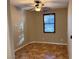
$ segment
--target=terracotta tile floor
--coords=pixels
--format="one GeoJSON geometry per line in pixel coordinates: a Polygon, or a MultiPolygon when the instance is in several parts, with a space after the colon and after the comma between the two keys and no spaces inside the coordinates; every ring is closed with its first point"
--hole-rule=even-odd
{"type": "Polygon", "coordinates": [[[20,50],[18,50],[15,54],[15,58],[18,59],[68,59],[68,56],[67,45],[60,45],[52,44],[48,44],[42,43],[44,44],[40,43],[32,43],[34,44],[30,44],[26,46],[20,50]]]}

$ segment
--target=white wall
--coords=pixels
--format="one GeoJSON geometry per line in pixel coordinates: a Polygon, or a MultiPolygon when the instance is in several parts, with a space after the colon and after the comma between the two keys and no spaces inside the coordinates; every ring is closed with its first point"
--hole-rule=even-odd
{"type": "Polygon", "coordinates": [[[8,7],[8,13],[7,11],[8,15],[8,19],[7,22],[8,26],[6,27],[8,27],[7,31],[8,29],[7,34],[7,38],[8,36],[7,41],[7,59],[15,59],[14,50],[14,44],[13,35],[12,28],[13,30],[12,26],[11,19],[10,15],[11,17],[10,10],[10,0],[8,0],[8,4],[7,9],[8,7]]]}
{"type": "Polygon", "coordinates": [[[56,9],[51,9],[50,13],[51,11],[51,13],[55,13],[56,17],[55,16],[56,22],[55,24],[57,25],[55,26],[56,32],[54,33],[49,34],[51,33],[44,33],[43,30],[43,16],[44,12],[37,12],[31,11],[27,11],[26,16],[25,28],[24,26],[25,30],[25,33],[24,31],[25,35],[25,39],[27,43],[27,38],[29,42],[35,41],[40,42],[44,42],[57,43],[68,44],[67,39],[67,8],[58,8],[56,9]]]}
{"type": "Polygon", "coordinates": [[[69,0],[68,11],[68,36],[69,48],[69,59],[72,59],[72,39],[70,37],[72,34],[72,0],[69,0]]]}
{"type": "MultiPolygon", "coordinates": [[[[8,24],[7,28],[8,26],[7,37],[8,35],[7,42],[7,59],[14,59],[15,58],[14,53],[14,45],[12,32],[11,21],[9,21],[10,19],[9,15],[10,17],[10,13],[8,16],[8,24]]],[[[8,11],[8,13],[9,13],[9,12],[8,11]]]]}
{"type": "Polygon", "coordinates": [[[7,45],[7,59],[14,59],[14,51],[13,46],[11,42],[11,36],[10,38],[9,27],[8,30],[8,34],[7,45]]]}

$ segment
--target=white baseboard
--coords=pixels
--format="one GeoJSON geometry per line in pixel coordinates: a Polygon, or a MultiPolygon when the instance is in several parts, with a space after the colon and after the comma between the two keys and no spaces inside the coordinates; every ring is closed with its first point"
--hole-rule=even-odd
{"type": "Polygon", "coordinates": [[[27,43],[24,45],[16,49],[15,52],[19,50],[28,45],[34,43],[42,43],[51,44],[62,45],[69,45],[66,43],[59,43],[47,42],[43,42],[37,41],[33,41],[28,43],[27,43]]]}

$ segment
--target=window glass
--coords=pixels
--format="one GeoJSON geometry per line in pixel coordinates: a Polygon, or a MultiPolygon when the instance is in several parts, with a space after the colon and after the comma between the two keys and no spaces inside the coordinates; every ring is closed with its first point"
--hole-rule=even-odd
{"type": "Polygon", "coordinates": [[[55,32],[55,14],[47,14],[45,15],[44,16],[44,32],[55,32]]]}
{"type": "Polygon", "coordinates": [[[54,32],[54,24],[45,24],[45,32],[54,32]]]}

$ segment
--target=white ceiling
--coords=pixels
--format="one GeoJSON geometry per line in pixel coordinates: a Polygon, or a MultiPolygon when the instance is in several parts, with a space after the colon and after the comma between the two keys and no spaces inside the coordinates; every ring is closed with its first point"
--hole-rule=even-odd
{"type": "MultiPolygon", "coordinates": [[[[45,7],[58,8],[66,8],[68,4],[68,0],[41,0],[44,4],[45,7]]],[[[11,4],[13,4],[17,6],[17,5],[21,6],[22,5],[26,5],[27,7],[28,4],[33,5],[35,0],[11,0],[11,4]]]]}

